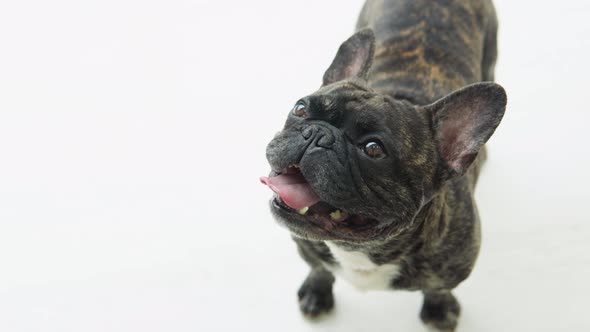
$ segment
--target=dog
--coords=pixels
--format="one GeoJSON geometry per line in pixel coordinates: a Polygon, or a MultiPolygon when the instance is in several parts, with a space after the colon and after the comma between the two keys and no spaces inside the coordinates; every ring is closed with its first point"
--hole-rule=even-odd
{"type": "Polygon", "coordinates": [[[361,11],[356,32],[340,46],[333,61],[323,76],[323,83],[317,91],[300,99],[289,112],[284,127],[267,145],[266,156],[271,168],[271,175],[260,180],[275,192],[269,207],[276,220],[290,231],[301,256],[312,268],[298,291],[300,309],[304,315],[315,317],[332,309],[334,302],[332,287],[337,275],[361,289],[396,289],[422,291],[424,297],[420,317],[425,324],[439,331],[454,331],[457,325],[461,307],[451,291],[469,276],[477,257],[480,245],[480,223],[473,193],[485,154],[484,146],[499,124],[505,111],[507,99],[504,89],[493,82],[497,48],[497,20],[493,3],[486,0],[368,0],[361,11]]]}

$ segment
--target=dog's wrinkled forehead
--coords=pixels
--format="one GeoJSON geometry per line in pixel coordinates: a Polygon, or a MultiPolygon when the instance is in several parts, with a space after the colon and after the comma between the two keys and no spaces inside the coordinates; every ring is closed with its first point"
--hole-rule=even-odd
{"type": "Polygon", "coordinates": [[[378,96],[377,94],[361,82],[351,81],[343,81],[324,86],[312,94],[302,99],[307,105],[310,114],[310,119],[327,121],[335,124],[344,117],[355,111],[365,110],[370,107],[372,99],[378,96]]]}
{"type": "Polygon", "coordinates": [[[334,103],[338,101],[351,101],[371,98],[377,94],[363,83],[364,82],[353,80],[346,80],[324,86],[310,96],[317,98],[323,101],[326,107],[334,106],[334,103]]]}

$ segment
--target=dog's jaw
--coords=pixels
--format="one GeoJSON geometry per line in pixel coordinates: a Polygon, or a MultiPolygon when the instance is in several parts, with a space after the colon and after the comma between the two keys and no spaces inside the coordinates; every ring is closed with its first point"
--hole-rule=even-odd
{"type": "Polygon", "coordinates": [[[356,215],[350,215],[344,220],[333,220],[333,214],[327,211],[342,211],[341,209],[335,208],[324,202],[320,202],[310,208],[303,214],[299,211],[294,210],[282,203],[279,197],[275,196],[270,200],[271,211],[276,221],[280,224],[288,228],[293,235],[302,238],[312,240],[341,240],[353,242],[360,242],[377,238],[382,234],[380,228],[376,227],[379,222],[375,220],[356,215]]]}

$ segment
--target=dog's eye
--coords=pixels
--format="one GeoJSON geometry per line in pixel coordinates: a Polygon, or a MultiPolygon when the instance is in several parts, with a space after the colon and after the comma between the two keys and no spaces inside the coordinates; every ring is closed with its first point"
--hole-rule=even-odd
{"type": "Polygon", "coordinates": [[[302,102],[298,102],[294,107],[292,111],[293,114],[298,117],[305,117],[307,116],[307,112],[305,104],[302,102]]]}
{"type": "Polygon", "coordinates": [[[386,155],[382,147],[379,143],[372,141],[366,144],[364,148],[364,151],[369,157],[377,159],[382,158],[386,155]]]}

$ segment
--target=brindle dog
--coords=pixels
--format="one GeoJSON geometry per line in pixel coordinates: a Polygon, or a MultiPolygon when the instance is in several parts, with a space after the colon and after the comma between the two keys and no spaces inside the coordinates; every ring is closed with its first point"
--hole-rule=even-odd
{"type": "Polygon", "coordinates": [[[267,158],[272,169],[270,176],[260,179],[276,193],[271,202],[271,211],[278,221],[291,231],[302,257],[312,269],[298,292],[302,313],[316,316],[331,309],[334,303],[332,289],[335,273],[362,289],[392,289],[421,290],[425,296],[420,316],[424,322],[439,330],[452,331],[456,326],[461,306],[450,291],[471,274],[480,246],[480,227],[473,192],[485,153],[483,146],[499,124],[505,110],[506,95],[502,87],[494,83],[494,68],[497,52],[496,41],[497,21],[493,4],[487,0],[369,0],[365,4],[359,19],[356,33],[341,45],[333,62],[324,75],[322,87],[314,93],[299,100],[289,114],[283,129],[267,146],[267,158]]]}

